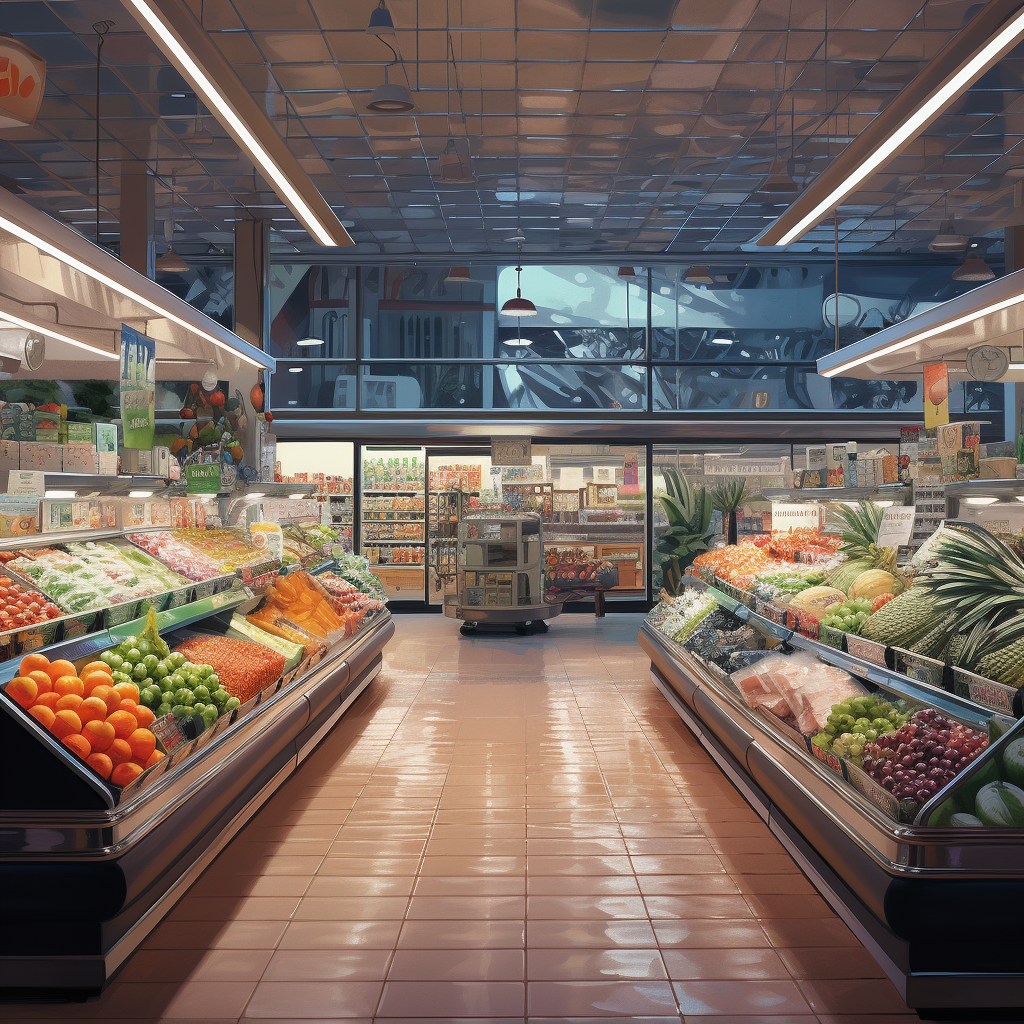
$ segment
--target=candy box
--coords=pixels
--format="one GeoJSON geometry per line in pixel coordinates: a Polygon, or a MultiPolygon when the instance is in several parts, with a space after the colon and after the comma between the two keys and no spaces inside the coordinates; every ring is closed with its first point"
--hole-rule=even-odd
{"type": "Polygon", "coordinates": [[[42,442],[26,441],[21,443],[20,450],[20,469],[25,470],[49,472],[63,472],[63,457],[61,445],[42,442]]]}
{"type": "Polygon", "coordinates": [[[91,439],[95,445],[98,453],[117,453],[117,425],[97,422],[92,424],[93,435],[91,439]]]}
{"type": "Polygon", "coordinates": [[[39,500],[31,496],[0,494],[0,537],[16,537],[37,532],[39,528],[39,500]]]}
{"type": "Polygon", "coordinates": [[[20,442],[13,440],[0,440],[0,471],[9,470],[16,470],[20,469],[20,442]]]}
{"type": "Polygon", "coordinates": [[[90,443],[69,443],[62,446],[63,454],[63,471],[68,473],[97,474],[97,455],[95,447],[90,443]]]}
{"type": "Polygon", "coordinates": [[[52,412],[38,409],[33,412],[34,430],[34,437],[35,441],[58,443],[60,439],[61,416],[59,412],[52,412]]]}
{"type": "Polygon", "coordinates": [[[88,422],[84,422],[68,421],[66,425],[67,435],[67,444],[73,444],[77,443],[92,444],[94,441],[93,423],[88,422]]]}

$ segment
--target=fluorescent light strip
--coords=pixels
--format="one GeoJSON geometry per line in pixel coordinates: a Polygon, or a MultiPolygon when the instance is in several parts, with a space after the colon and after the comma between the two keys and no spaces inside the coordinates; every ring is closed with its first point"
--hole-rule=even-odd
{"type": "MultiPolygon", "coordinates": [[[[1019,294],[930,329],[915,334],[906,339],[899,341],[835,367],[821,372],[820,376],[831,377],[865,363],[888,355],[918,342],[964,325],[990,314],[1024,302],[1024,294],[1019,294]]],[[[1024,369],[1024,364],[1011,364],[1010,369],[1019,368],[1024,369]]]]}
{"type": "Polygon", "coordinates": [[[952,101],[996,54],[1024,32],[1024,12],[1014,18],[965,64],[963,68],[929,98],[869,157],[836,188],[793,227],[780,238],[778,245],[788,245],[818,223],[824,215],[882,165],[899,148],[918,133],[932,117],[952,101]]]}
{"type": "Polygon", "coordinates": [[[223,96],[192,57],[178,41],[146,0],[128,0],[158,35],[163,43],[184,66],[207,105],[225,119],[238,134],[244,148],[268,179],[279,189],[297,217],[322,246],[334,247],[336,242],[249,128],[237,115],[223,96]]]}
{"type": "Polygon", "coordinates": [[[101,350],[80,341],[61,334],[42,324],[30,322],[0,309],[0,327],[5,323],[31,331],[36,331],[63,343],[79,348],[99,357],[118,361],[120,355],[101,350]]]}
{"type": "MultiPolygon", "coordinates": [[[[56,259],[153,311],[160,317],[170,320],[183,327],[191,333],[206,340],[259,369],[266,369],[263,363],[253,359],[225,342],[200,329],[91,266],[6,218],[0,215],[0,228],[31,244],[56,259]]],[[[63,338],[59,338],[74,344],[82,344],[63,338]]]]}

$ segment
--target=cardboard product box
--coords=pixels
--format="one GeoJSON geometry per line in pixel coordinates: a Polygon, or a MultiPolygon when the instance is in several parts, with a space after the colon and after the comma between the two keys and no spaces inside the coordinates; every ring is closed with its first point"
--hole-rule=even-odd
{"type": "Polygon", "coordinates": [[[150,511],[151,523],[155,526],[171,527],[171,511],[169,502],[161,499],[154,499],[151,505],[150,511]]]}
{"type": "Polygon", "coordinates": [[[94,439],[93,423],[89,422],[78,422],[69,420],[66,425],[67,436],[66,443],[71,444],[77,443],[94,444],[94,439]]]}
{"type": "Polygon", "coordinates": [[[124,498],[118,500],[116,507],[116,529],[130,529],[152,525],[151,511],[152,507],[152,502],[148,500],[124,498]]]}
{"type": "Polygon", "coordinates": [[[16,470],[20,469],[20,442],[13,440],[0,440],[0,471],[12,470],[16,470]]]}
{"type": "Polygon", "coordinates": [[[55,532],[90,528],[90,502],[60,499],[43,499],[40,503],[40,512],[41,528],[43,532],[55,532]]]}
{"type": "Polygon", "coordinates": [[[822,470],[826,469],[826,446],[822,445],[814,446],[808,445],[805,451],[805,469],[809,471],[822,470]]]}
{"type": "Polygon", "coordinates": [[[60,443],[60,436],[61,417],[59,413],[46,412],[36,409],[33,414],[34,426],[34,440],[42,442],[60,443]]]}
{"type": "Polygon", "coordinates": [[[846,486],[847,462],[846,448],[845,444],[828,444],[826,451],[827,487],[842,487],[846,486]]]}
{"type": "Polygon", "coordinates": [[[97,454],[95,447],[90,443],[69,443],[62,446],[63,471],[68,473],[91,474],[95,475],[98,471],[97,454]]]}
{"type": "Polygon", "coordinates": [[[152,450],[152,474],[166,479],[169,474],[170,448],[166,446],[155,446],[152,450]]]}
{"type": "Polygon", "coordinates": [[[97,474],[105,476],[118,476],[118,456],[116,452],[98,452],[96,456],[97,464],[97,474]]]}
{"type": "Polygon", "coordinates": [[[26,403],[5,403],[0,409],[0,429],[3,439],[22,441],[35,441],[35,423],[32,412],[26,403]]]}
{"type": "Polygon", "coordinates": [[[795,483],[796,488],[819,488],[825,486],[825,482],[823,479],[824,469],[806,469],[798,471],[795,483]]]}
{"type": "Polygon", "coordinates": [[[27,470],[49,472],[63,472],[63,457],[62,446],[54,443],[26,441],[20,444],[20,469],[27,470]]]}
{"type": "Polygon", "coordinates": [[[998,442],[990,442],[986,444],[979,444],[979,460],[990,458],[1012,458],[1016,463],[1017,446],[1015,441],[1002,441],[998,442]]]}
{"type": "Polygon", "coordinates": [[[95,498],[90,500],[90,528],[97,529],[112,529],[117,527],[117,508],[115,499],[103,498],[95,498]]]}
{"type": "Polygon", "coordinates": [[[979,459],[979,474],[981,479],[1014,479],[1017,464],[1016,457],[996,456],[979,459]]]}
{"type": "Polygon", "coordinates": [[[118,453],[120,458],[120,472],[127,475],[153,475],[153,469],[152,449],[136,449],[120,448],[118,453]]]}
{"type": "Polygon", "coordinates": [[[962,424],[958,423],[941,424],[937,428],[937,453],[940,460],[942,471],[942,481],[951,482],[957,480],[956,469],[957,454],[963,446],[962,439],[963,439],[962,424]]]}
{"type": "Polygon", "coordinates": [[[117,428],[115,424],[97,422],[92,424],[92,435],[91,439],[95,445],[98,453],[116,453],[118,449],[117,436],[117,428]]]}
{"type": "Polygon", "coordinates": [[[39,531],[39,499],[31,496],[0,494],[0,536],[5,538],[22,536],[39,531]]]}

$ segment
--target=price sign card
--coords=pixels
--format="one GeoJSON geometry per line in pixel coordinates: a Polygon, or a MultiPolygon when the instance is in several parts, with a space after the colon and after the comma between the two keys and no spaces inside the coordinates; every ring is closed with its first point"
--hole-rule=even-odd
{"type": "Polygon", "coordinates": [[[821,522],[821,506],[813,503],[789,503],[772,501],[771,533],[786,533],[792,530],[802,528],[819,529],[821,522]]]}
{"type": "Polygon", "coordinates": [[[891,506],[884,509],[877,540],[878,547],[887,547],[895,549],[910,544],[915,520],[916,506],[891,506]]]}

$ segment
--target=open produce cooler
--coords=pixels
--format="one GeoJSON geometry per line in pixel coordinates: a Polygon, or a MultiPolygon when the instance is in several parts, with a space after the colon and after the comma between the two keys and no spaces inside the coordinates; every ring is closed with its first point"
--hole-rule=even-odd
{"type": "MultiPolygon", "coordinates": [[[[0,987],[96,991],[106,983],[210,861],[319,742],[380,670],[382,649],[395,631],[376,581],[352,555],[317,576],[298,570],[284,576],[278,563],[254,562],[245,530],[132,530],[132,545],[115,530],[89,537],[161,568],[153,576],[178,575],[183,601],[171,603],[161,591],[137,598],[128,583],[121,603],[55,618],[7,633],[7,659],[0,667],[0,770],[9,783],[0,790],[0,909],[7,926],[0,941],[0,987]],[[146,617],[125,620],[125,606],[146,617]]],[[[51,550],[73,539],[48,536],[6,542],[20,550],[51,550]]],[[[35,601],[45,616],[46,600],[35,601]]]]}
{"type": "Polygon", "coordinates": [[[804,636],[751,610],[738,600],[689,576],[679,597],[661,602],[641,628],[639,642],[652,661],[652,680],[841,917],[879,962],[908,1004],[926,1016],[934,1009],[1020,1008],[1024,1002],[1024,950],[1017,925],[1024,888],[1024,767],[1024,722],[804,636]],[[958,931],[951,923],[970,919],[972,927],[958,931]]]}

